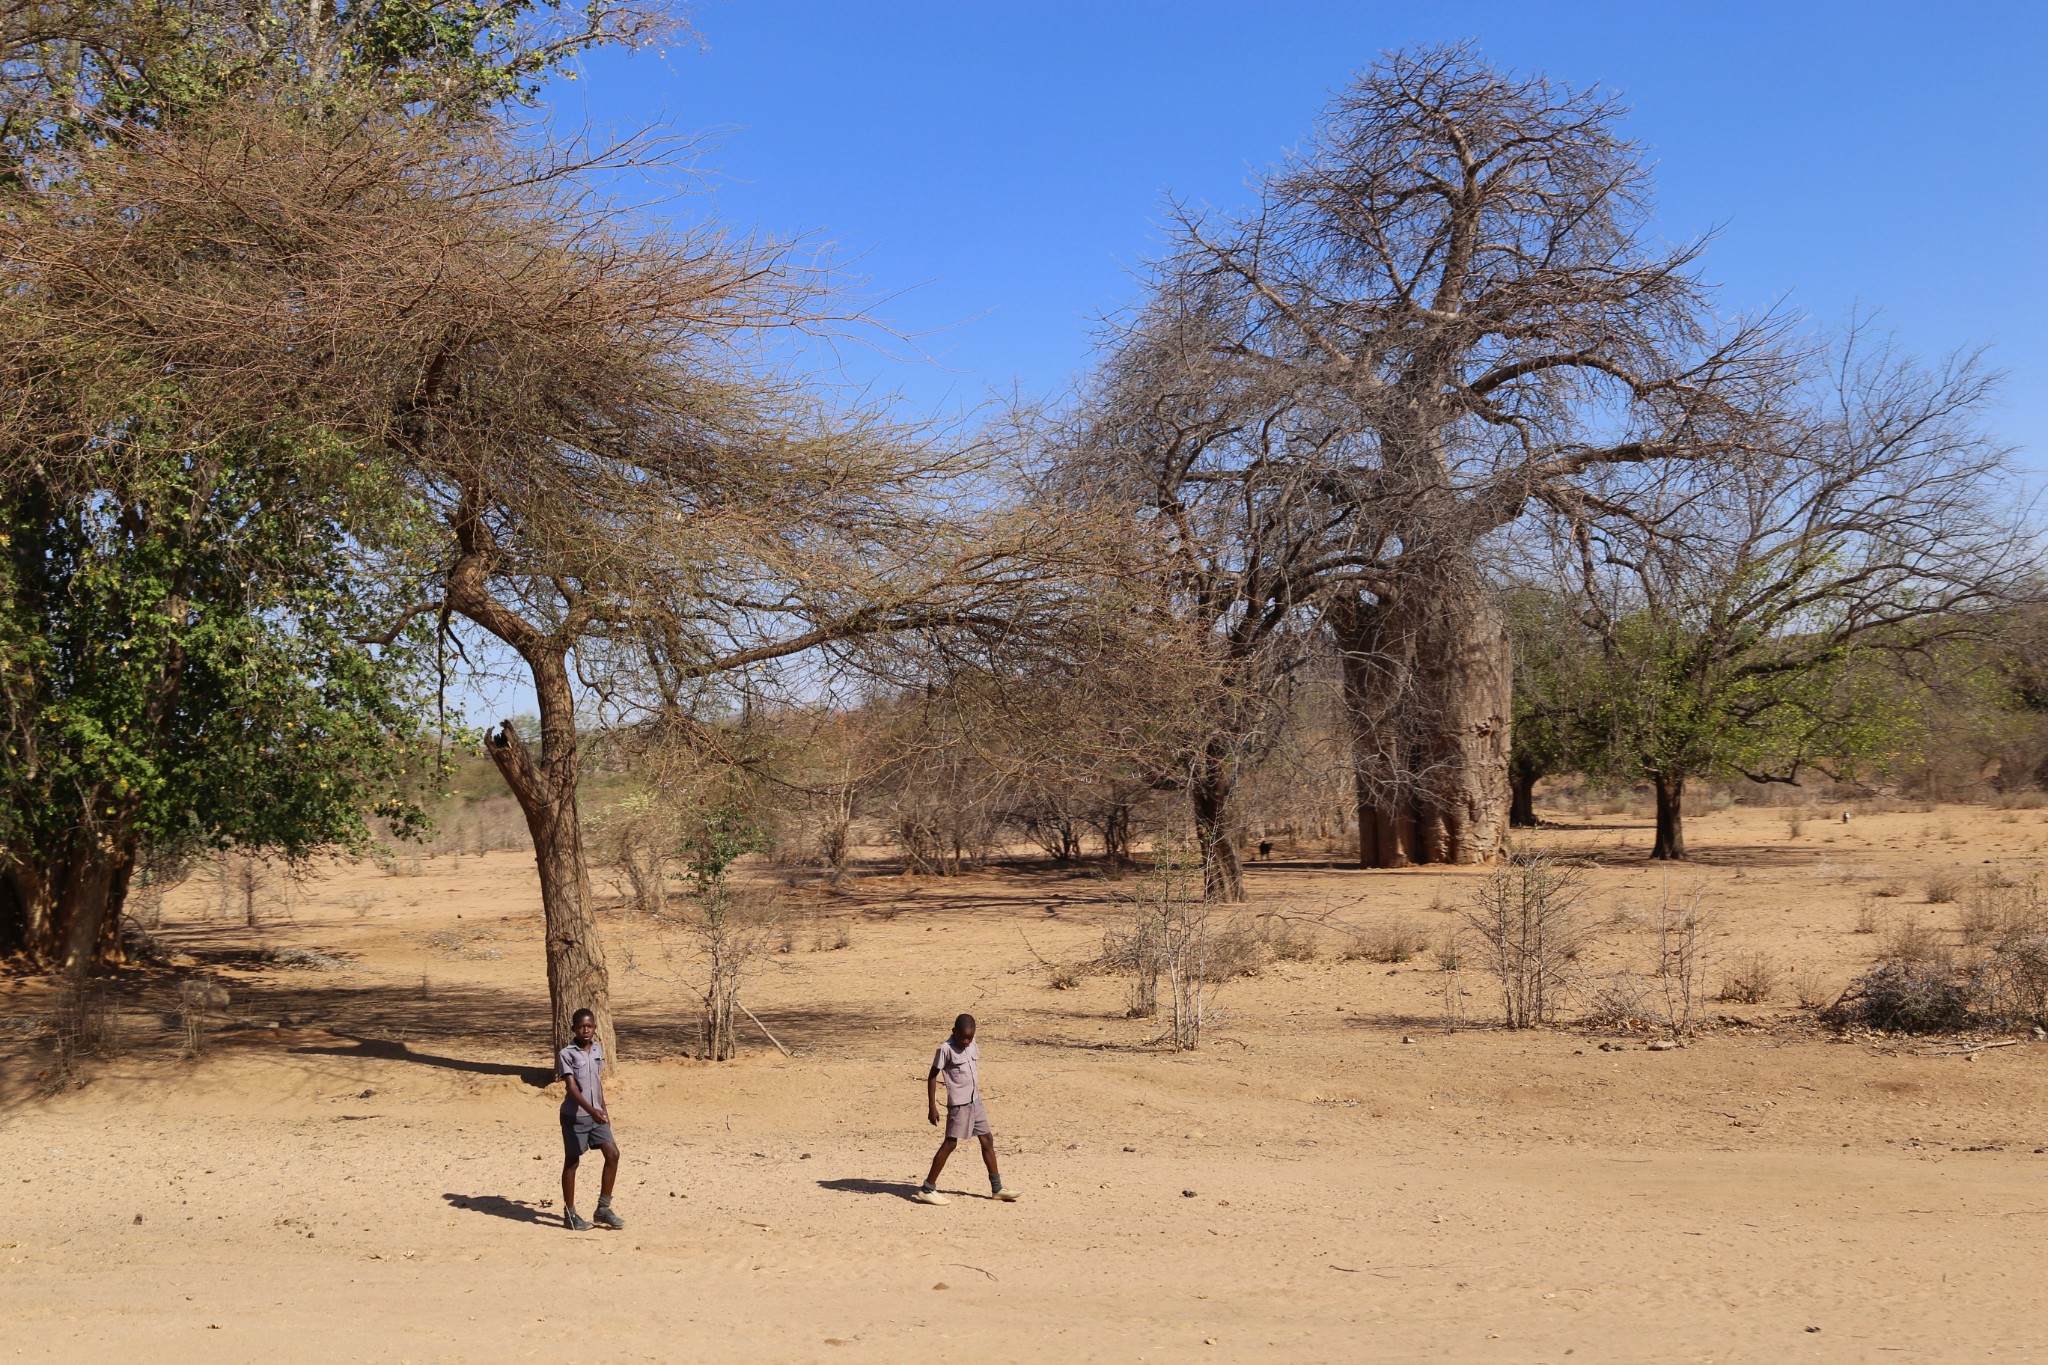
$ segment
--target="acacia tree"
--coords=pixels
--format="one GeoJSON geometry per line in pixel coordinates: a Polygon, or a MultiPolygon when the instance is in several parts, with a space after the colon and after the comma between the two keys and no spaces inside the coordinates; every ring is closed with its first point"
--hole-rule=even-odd
{"type": "Polygon", "coordinates": [[[1265,452],[1263,477],[1291,479],[1347,506],[1346,547],[1372,546],[1372,572],[1347,561],[1325,615],[1346,660],[1363,865],[1485,861],[1500,850],[1507,825],[1511,671],[1507,631],[1487,570],[1490,542],[1532,508],[1587,508],[1626,498],[1630,468],[1720,456],[1743,447],[1751,413],[1766,401],[1781,369],[1770,323],[1717,329],[1709,292],[1695,273],[1699,245],[1661,250],[1647,239],[1649,180],[1639,149],[1616,131],[1622,107],[1606,94],[1500,72],[1462,46],[1391,54],[1330,104],[1308,145],[1265,178],[1257,208],[1235,219],[1178,209],[1157,290],[1166,299],[1198,298],[1217,325],[1198,338],[1217,387],[1254,383],[1285,398],[1269,405],[1279,427],[1294,413],[1337,424],[1332,439],[1265,452]]]}
{"type": "Polygon", "coordinates": [[[655,15],[624,8],[408,6],[50,5],[0,0],[0,379],[8,399],[0,443],[0,678],[6,746],[0,757],[0,952],[29,967],[81,971],[118,960],[121,911],[138,860],[192,846],[232,844],[291,859],[364,841],[372,807],[401,825],[418,819],[424,642],[417,625],[387,628],[413,583],[362,578],[361,547],[402,537],[415,509],[370,472],[375,451],[323,392],[270,390],[253,402],[150,349],[160,295],[138,279],[204,296],[237,271],[236,240],[198,232],[191,208],[218,186],[126,174],[148,160],[138,141],[192,128],[245,100],[292,121],[409,109],[428,121],[479,117],[577,48],[649,32],[655,15]]]}
{"type": "Polygon", "coordinates": [[[1681,806],[1686,780],[1698,774],[1737,774],[1755,782],[1794,783],[1808,770],[1843,779],[1897,751],[1907,722],[1909,678],[1898,662],[2001,631],[2013,604],[2038,597],[2041,548],[2028,497],[2003,450],[1987,439],[1978,422],[1992,379],[1968,357],[1929,371],[1851,332],[1828,364],[1809,368],[1801,405],[1776,424],[1770,450],[1713,471],[1676,471],[1661,488],[1640,490],[1630,514],[1568,527],[1584,619],[1603,642],[1602,683],[1593,721],[1611,771],[1653,783],[1656,793],[1655,859],[1686,857],[1681,806]]]}
{"type": "Polygon", "coordinates": [[[1502,600],[1513,650],[1512,732],[1509,771],[1511,793],[1509,823],[1518,829],[1538,826],[1533,789],[1543,777],[1584,764],[1588,730],[1602,696],[1601,636],[1588,626],[1575,594],[1525,583],[1505,590],[1502,600]]]}

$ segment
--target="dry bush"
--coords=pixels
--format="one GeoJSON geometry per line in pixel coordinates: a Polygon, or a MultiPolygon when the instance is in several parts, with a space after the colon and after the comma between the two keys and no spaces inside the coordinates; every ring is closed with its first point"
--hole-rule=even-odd
{"type": "Polygon", "coordinates": [[[1953,869],[1946,869],[1930,875],[1924,883],[1926,901],[1931,904],[1952,904],[1964,893],[1968,884],[1962,873],[1953,869]]]}
{"type": "Polygon", "coordinates": [[[1788,837],[1796,840],[1802,836],[1805,824],[1805,816],[1804,812],[1794,810],[1785,817],[1785,821],[1788,837]]]}
{"type": "Polygon", "coordinates": [[[1314,961],[1318,955],[1319,945],[1314,927],[1276,915],[1269,915],[1261,917],[1256,931],[1273,960],[1297,962],[1314,961]]]}
{"type": "Polygon", "coordinates": [[[2038,932],[2044,921],[2039,881],[2033,878],[2022,881],[1995,868],[1980,875],[1965,900],[1959,916],[1959,926],[1965,946],[1979,947],[2038,932]]]}
{"type": "Polygon", "coordinates": [[[1792,974],[1791,983],[1795,998],[1800,1008],[1808,1010],[1818,1010],[1827,1007],[1836,997],[1836,993],[1826,978],[1812,968],[1803,968],[1792,974]]]}
{"type": "Polygon", "coordinates": [[[1873,935],[1879,932],[1882,926],[1882,921],[1876,906],[1867,900],[1859,906],[1857,917],[1851,932],[1861,935],[1873,935]]]}
{"type": "Polygon", "coordinates": [[[1445,973],[1456,973],[1462,970],[1464,961],[1462,937],[1455,928],[1446,931],[1439,939],[1433,950],[1433,954],[1437,968],[1445,973]]]}
{"type": "Polygon", "coordinates": [[[1710,917],[1703,907],[1704,888],[1696,884],[1674,899],[1668,887],[1660,900],[1655,927],[1658,941],[1657,977],[1664,1004],[1663,1021],[1675,1037],[1691,1032],[1702,1000],[1711,928],[1710,917]]]}
{"type": "Polygon", "coordinates": [[[203,977],[183,980],[178,989],[179,1015],[184,1041],[183,1054],[190,1059],[203,1055],[208,1039],[208,1023],[211,1016],[226,1012],[231,998],[226,989],[217,982],[203,977]]]}
{"type": "Polygon", "coordinates": [[[1979,965],[1975,974],[1975,985],[1983,1013],[2004,1023],[2048,1027],[2048,934],[2036,930],[2012,934],[1999,942],[1992,954],[1979,965]]]}
{"type": "Polygon", "coordinates": [[[1211,983],[1220,983],[1235,979],[1258,976],[1268,960],[1268,947],[1254,926],[1235,922],[1210,931],[1204,977],[1211,983]]]}
{"type": "Polygon", "coordinates": [[[1881,950],[1880,959],[1885,962],[1906,964],[1939,963],[1946,965],[1952,956],[1933,927],[1912,916],[1902,916],[1894,925],[1881,950]]]}
{"type": "Polygon", "coordinates": [[[1577,911],[1585,890],[1577,873],[1539,857],[1519,857],[1498,868],[1474,891],[1471,907],[1464,912],[1465,923],[1478,938],[1482,964],[1500,988],[1504,1024],[1511,1028],[1528,1028],[1551,1020],[1562,1004],[1579,957],[1590,937],[1577,911]]]}
{"type": "Polygon", "coordinates": [[[55,1044],[53,1064],[45,1081],[51,1089],[61,1089],[80,1081],[83,1062],[88,1058],[104,1059],[114,1056],[119,1050],[118,1020],[105,984],[85,977],[66,977],[59,990],[55,1020],[55,1044]]]}
{"type": "Polygon", "coordinates": [[[1405,963],[1428,949],[1430,945],[1427,933],[1412,919],[1403,914],[1373,923],[1358,932],[1344,954],[1347,960],[1363,960],[1387,964],[1405,963]]]}
{"type": "Polygon", "coordinates": [[[1078,968],[1070,964],[1056,964],[1048,969],[1048,985],[1053,990],[1069,990],[1077,988],[1081,982],[1081,974],[1078,968]]]}
{"type": "Polygon", "coordinates": [[[1590,1026],[1638,1031],[1656,1027],[1659,1022],[1647,983],[1633,972],[1621,971],[1605,977],[1591,990],[1584,1022],[1590,1026]]]}
{"type": "Polygon", "coordinates": [[[1973,1019],[1973,990],[1947,962],[1911,961],[1886,961],[1857,977],[1829,1015],[1837,1025],[1860,1024],[1884,1031],[1922,1033],[1955,1032],[1967,1027],[1973,1019]]]}
{"type": "Polygon", "coordinates": [[[1882,898],[1895,898],[1903,895],[1905,891],[1904,885],[1895,879],[1890,879],[1869,891],[1871,896],[1882,898]]]}
{"type": "Polygon", "coordinates": [[[1775,964],[1768,954],[1756,950],[1738,959],[1733,970],[1725,977],[1716,999],[1725,1002],[1748,1004],[1761,1004],[1768,1000],[1776,988],[1778,972],[1775,964]]]}

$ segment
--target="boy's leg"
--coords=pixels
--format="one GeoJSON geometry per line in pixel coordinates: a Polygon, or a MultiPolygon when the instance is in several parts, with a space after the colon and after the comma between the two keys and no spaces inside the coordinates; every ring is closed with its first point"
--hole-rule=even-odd
{"type": "Polygon", "coordinates": [[[1004,1189],[998,1168],[997,1160],[992,1134],[982,1134],[979,1139],[984,1161],[990,1181],[992,1196],[999,1201],[1012,1202],[1017,1198],[1015,1194],[1004,1189]]]}
{"type": "Polygon", "coordinates": [[[565,1158],[561,1175],[561,1184],[564,1213],[574,1209],[576,1176],[578,1163],[576,1159],[565,1158]]]}
{"type": "Polygon", "coordinates": [[[615,1230],[622,1230],[625,1224],[612,1208],[611,1201],[620,1163],[620,1150],[615,1142],[605,1142],[600,1149],[604,1156],[600,1198],[592,1216],[594,1222],[601,1226],[615,1230]]]}
{"type": "Polygon", "coordinates": [[[984,1163],[992,1183],[1000,1187],[1000,1177],[997,1158],[992,1135],[984,1134],[978,1138],[984,1163]]]}
{"type": "Polygon", "coordinates": [[[942,1143],[936,1153],[924,1185],[929,1188],[935,1185],[948,1159],[957,1145],[957,1139],[949,1136],[942,1143]]]}

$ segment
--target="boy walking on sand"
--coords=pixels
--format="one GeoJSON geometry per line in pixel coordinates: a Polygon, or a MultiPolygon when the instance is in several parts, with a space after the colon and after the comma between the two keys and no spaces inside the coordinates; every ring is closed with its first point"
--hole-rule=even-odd
{"type": "Polygon", "coordinates": [[[960,1139],[978,1137],[994,1200],[1013,1202],[1018,1196],[1002,1187],[991,1127],[978,1090],[978,1046],[975,1040],[976,1022],[970,1014],[957,1016],[950,1037],[937,1048],[927,1079],[928,1123],[940,1123],[937,1094],[940,1081],[944,1080],[947,1102],[944,1139],[935,1156],[926,1179],[914,1197],[919,1203],[944,1204],[950,1201],[936,1190],[937,1180],[960,1139]]]}
{"type": "Polygon", "coordinates": [[[604,1154],[601,1193],[593,1217],[596,1225],[620,1231],[625,1226],[610,1204],[621,1158],[603,1101],[602,1078],[605,1056],[601,1045],[596,1041],[597,1027],[593,1012],[584,1007],[571,1016],[575,1039],[558,1053],[557,1074],[566,1081],[567,1092],[559,1113],[565,1152],[561,1178],[564,1227],[570,1230],[590,1230],[594,1222],[585,1220],[575,1210],[576,1169],[584,1152],[595,1148],[604,1154]]]}

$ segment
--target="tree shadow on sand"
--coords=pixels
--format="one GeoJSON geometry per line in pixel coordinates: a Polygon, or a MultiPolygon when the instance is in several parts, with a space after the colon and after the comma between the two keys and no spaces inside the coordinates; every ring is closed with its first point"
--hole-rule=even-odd
{"type": "Polygon", "coordinates": [[[414,1051],[402,1042],[345,1035],[351,1046],[307,1045],[290,1048],[290,1053],[409,1062],[473,1074],[513,1076],[536,1088],[545,1088],[554,1082],[554,1072],[549,1068],[470,1060],[414,1051]]]}
{"type": "Polygon", "coordinates": [[[823,1189],[835,1191],[874,1195],[891,1196],[913,1202],[919,1186],[913,1183],[884,1181],[862,1178],[840,1178],[817,1181],[818,1186],[823,1189]]]}
{"type": "Polygon", "coordinates": [[[496,1195],[467,1195],[444,1193],[443,1198],[452,1207],[459,1210],[480,1213],[517,1222],[535,1225],[558,1222],[556,1217],[541,1214],[532,1204],[496,1195]]]}

